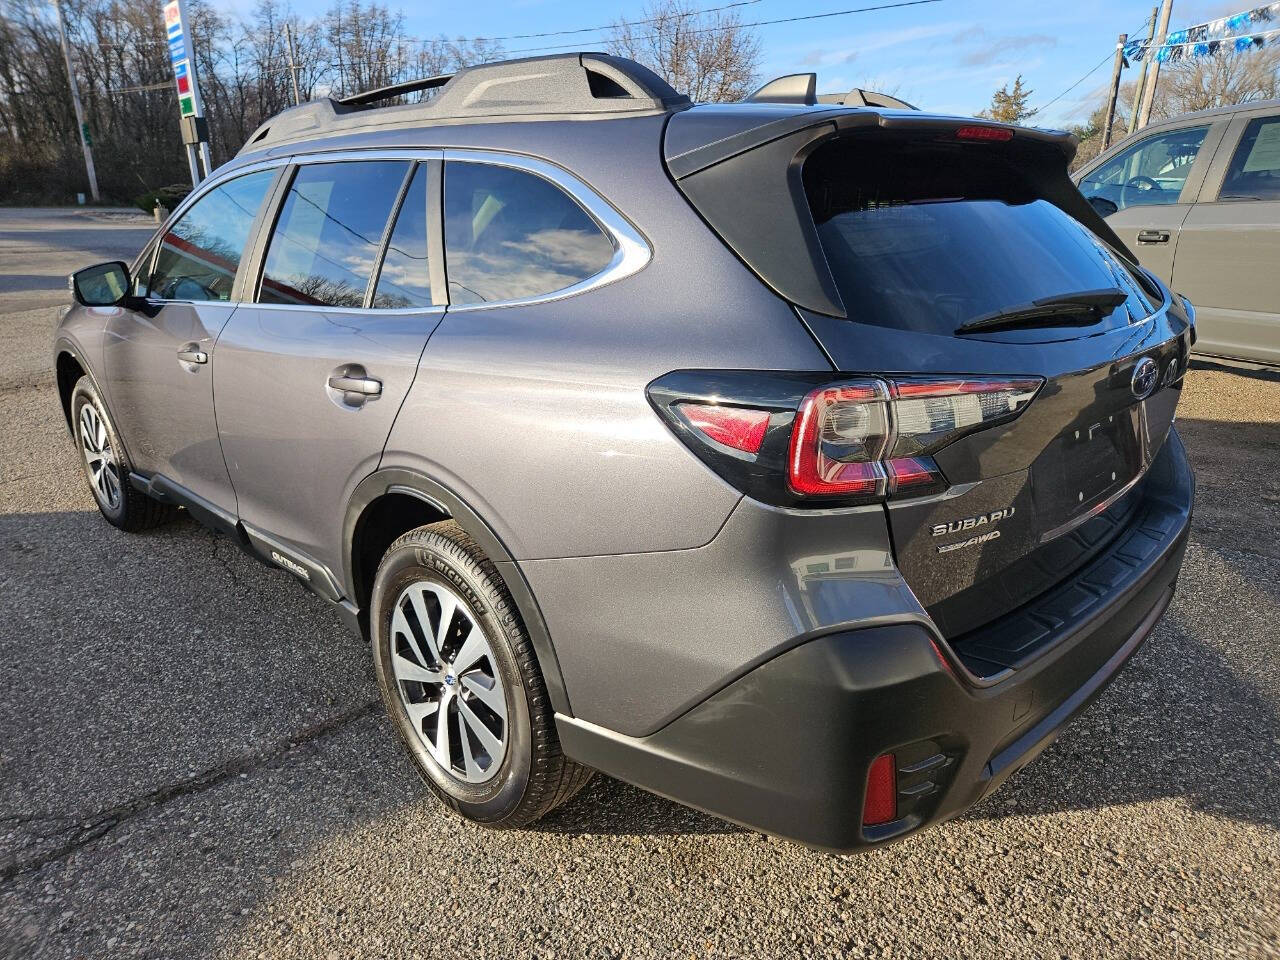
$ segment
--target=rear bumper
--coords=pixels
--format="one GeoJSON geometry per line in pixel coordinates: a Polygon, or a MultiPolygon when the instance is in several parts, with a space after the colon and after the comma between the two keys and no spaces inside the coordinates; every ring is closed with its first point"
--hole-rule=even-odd
{"type": "Polygon", "coordinates": [[[566,755],[672,799],[753,828],[813,846],[842,852],[881,843],[965,811],[1043,750],[1105,687],[1150,633],[1171,600],[1185,549],[1195,485],[1180,440],[1172,433],[1144,483],[1143,505],[1123,534],[1084,569],[1031,605],[1037,619],[1050,618],[1052,636],[1037,641],[1038,656],[1024,665],[984,681],[968,672],[960,655],[922,623],[903,623],[835,633],[809,640],[763,663],[648,737],[628,737],[581,720],[557,717],[566,755]],[[870,763],[884,753],[896,754],[899,815],[889,824],[862,826],[862,807],[870,763]],[[1093,599],[1067,603],[1080,590],[1093,599]]]}

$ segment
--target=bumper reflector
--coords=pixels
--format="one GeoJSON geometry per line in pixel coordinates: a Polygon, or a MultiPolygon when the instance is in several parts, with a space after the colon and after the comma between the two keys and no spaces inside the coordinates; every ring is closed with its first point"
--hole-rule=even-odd
{"type": "Polygon", "coordinates": [[[887,823],[897,819],[897,786],[896,759],[894,754],[885,754],[877,758],[869,768],[866,793],[863,810],[863,825],[869,826],[887,823]]]}

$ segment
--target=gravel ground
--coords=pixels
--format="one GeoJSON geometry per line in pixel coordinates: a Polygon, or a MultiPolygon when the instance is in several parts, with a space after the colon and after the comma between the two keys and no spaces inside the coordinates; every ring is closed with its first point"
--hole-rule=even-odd
{"type": "Polygon", "coordinates": [[[490,833],[457,820],[425,796],[381,715],[367,651],[293,581],[184,520],[142,536],[122,534],[98,518],[61,420],[47,351],[67,270],[99,258],[127,257],[145,242],[146,224],[96,215],[0,210],[0,869],[0,957],[301,957],[722,956],[1157,957],[1280,956],[1280,563],[1280,376],[1203,364],[1192,370],[1179,424],[1199,474],[1198,511],[1178,595],[1167,616],[1115,685],[1043,755],[970,815],[881,851],[835,858],[730,826],[603,777],[536,829],[490,833]]]}

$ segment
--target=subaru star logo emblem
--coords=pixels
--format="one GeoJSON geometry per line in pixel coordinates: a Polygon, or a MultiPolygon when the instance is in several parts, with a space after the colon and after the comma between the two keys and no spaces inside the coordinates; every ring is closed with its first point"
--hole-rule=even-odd
{"type": "Polygon", "coordinates": [[[445,685],[452,686],[456,681],[456,677],[452,674],[447,674],[444,679],[445,685]]]}
{"type": "Polygon", "coordinates": [[[1131,381],[1131,391],[1136,399],[1141,400],[1150,395],[1156,385],[1158,374],[1158,367],[1156,361],[1150,357],[1143,357],[1135,365],[1131,381]]]}

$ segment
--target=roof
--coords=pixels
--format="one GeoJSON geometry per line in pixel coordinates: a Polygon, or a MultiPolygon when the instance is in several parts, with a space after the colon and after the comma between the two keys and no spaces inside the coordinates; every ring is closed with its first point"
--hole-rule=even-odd
{"type": "Polygon", "coordinates": [[[647,115],[688,107],[691,102],[646,67],[629,60],[600,53],[573,53],[503,61],[464,68],[450,77],[429,78],[340,100],[323,98],[286,110],[260,126],[240,151],[240,156],[295,141],[377,128],[423,126],[463,122],[513,122],[522,120],[567,119],[647,115]],[[439,94],[421,103],[378,107],[377,102],[412,91],[439,87],[439,94]]]}

